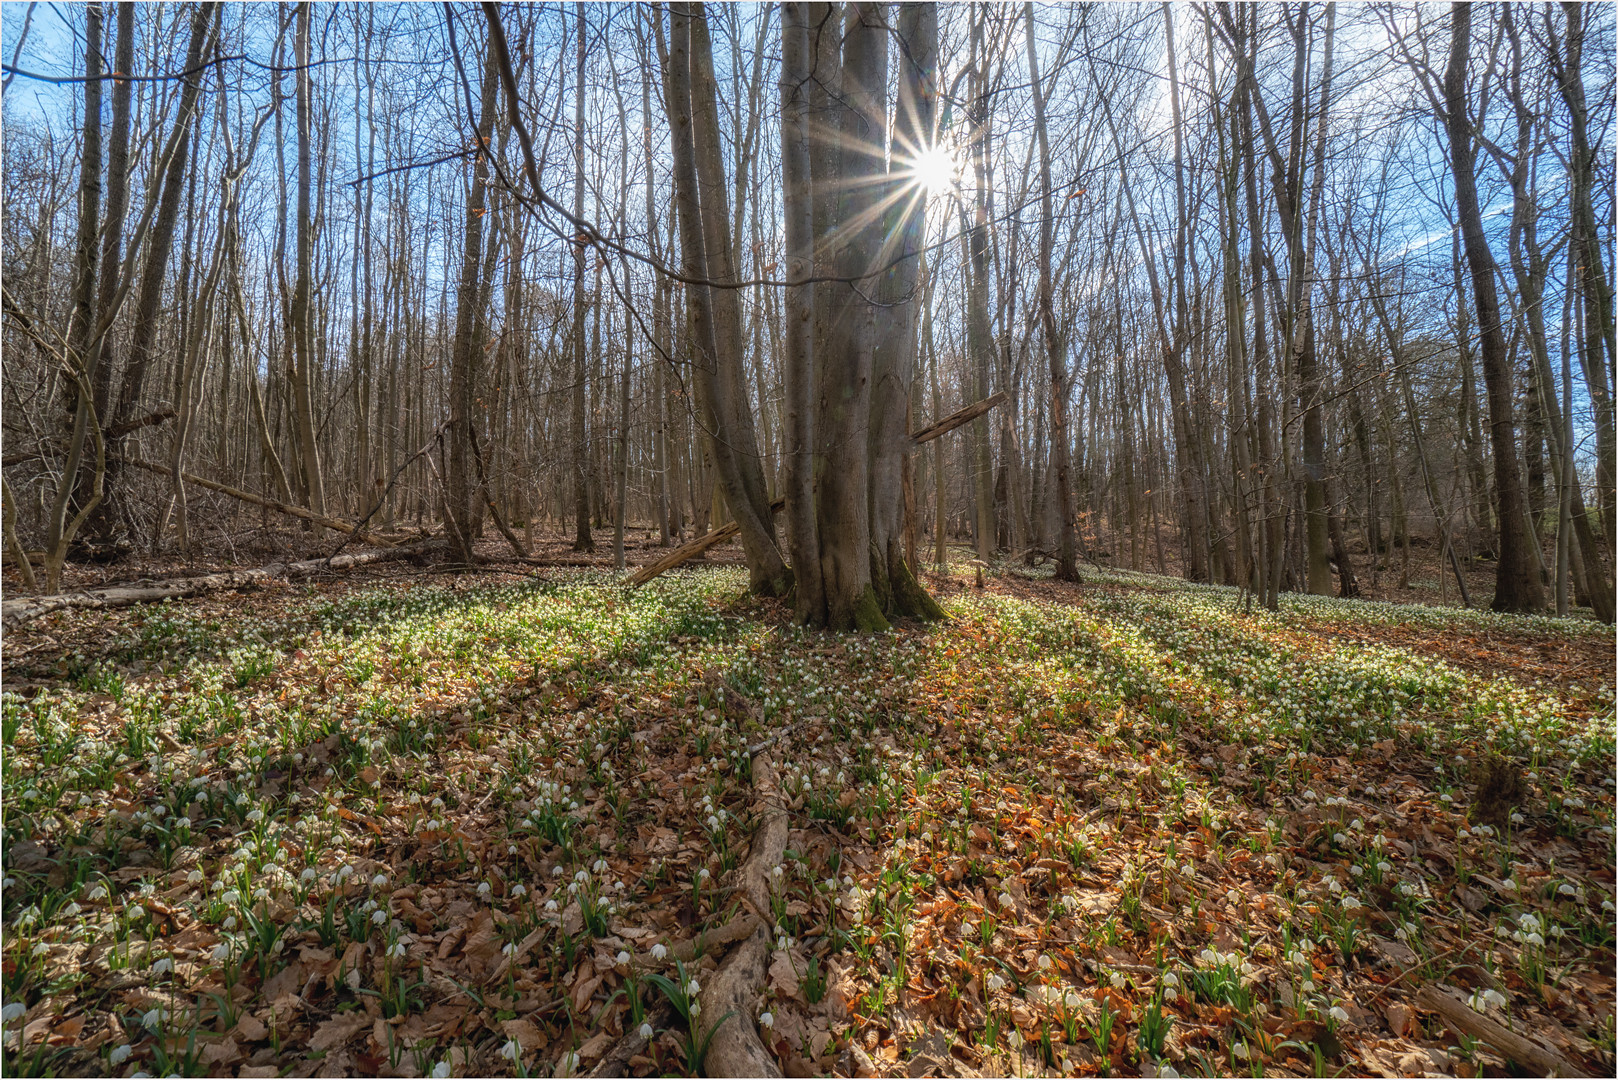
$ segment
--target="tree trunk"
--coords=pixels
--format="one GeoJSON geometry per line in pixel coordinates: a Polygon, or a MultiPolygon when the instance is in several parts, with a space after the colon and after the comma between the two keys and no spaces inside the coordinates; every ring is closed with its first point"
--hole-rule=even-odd
{"type": "MultiPolygon", "coordinates": [[[[937,5],[926,1],[898,8],[899,77],[892,144],[893,152],[886,183],[873,186],[881,205],[879,243],[870,256],[885,265],[874,289],[885,310],[873,344],[870,397],[868,506],[873,586],[886,614],[938,619],[944,612],[917,581],[904,550],[905,464],[915,447],[908,426],[908,409],[916,368],[921,251],[924,244],[927,193],[908,161],[930,150],[933,143],[938,45],[937,5]]],[[[878,86],[876,98],[885,114],[885,93],[878,86]]],[[[879,144],[882,138],[878,127],[870,136],[879,144]]]]}
{"type": "Polygon", "coordinates": [[[1467,66],[1470,41],[1471,9],[1467,3],[1452,4],[1451,51],[1444,80],[1445,120],[1450,144],[1458,215],[1472,276],[1485,384],[1488,396],[1500,543],[1493,611],[1535,613],[1544,606],[1543,588],[1534,564],[1523,504],[1513,416],[1512,376],[1508,351],[1500,320],[1495,282],[1496,266],[1484,229],[1474,173],[1474,137],[1467,114],[1467,66]]]}
{"type": "MultiPolygon", "coordinates": [[[[571,436],[571,465],[575,527],[574,552],[592,552],[595,548],[590,526],[589,449],[587,423],[586,294],[584,286],[588,246],[581,235],[573,241],[572,339],[571,436]]],[[[587,45],[587,28],[584,2],[576,2],[576,71],[575,75],[573,213],[575,219],[582,219],[584,211],[585,164],[585,88],[587,45]]]]}
{"type": "Polygon", "coordinates": [[[290,332],[293,344],[293,364],[289,374],[308,509],[318,514],[326,514],[324,482],[317,438],[313,375],[315,363],[314,322],[311,309],[313,225],[311,205],[313,152],[312,139],[312,92],[310,60],[312,5],[306,0],[298,5],[295,50],[298,68],[295,76],[298,149],[297,167],[296,280],[292,302],[290,332]]]}
{"type": "MultiPolygon", "coordinates": [[[[794,618],[802,625],[822,625],[825,620],[825,604],[814,503],[815,285],[806,283],[786,287],[783,376],[786,407],[783,437],[783,465],[788,551],[795,579],[794,618]]],[[[814,270],[814,199],[810,144],[809,103],[812,55],[809,4],[791,1],[780,4],[782,31],[780,88],[786,281],[806,280],[814,270]]]]}
{"type": "Polygon", "coordinates": [[[735,385],[728,377],[716,335],[703,218],[699,192],[693,118],[698,90],[696,71],[712,66],[692,59],[693,46],[708,39],[692,33],[693,22],[706,18],[699,5],[684,3],[673,6],[666,87],[675,167],[676,208],[680,227],[683,272],[687,279],[688,325],[700,416],[718,482],[716,492],[722,493],[737,523],[755,591],[768,595],[782,595],[787,587],[786,567],[773,540],[773,521],[767,527],[750,502],[738,458],[746,451],[735,428],[725,422],[740,406],[731,395],[735,385]]]}
{"type": "Polygon", "coordinates": [[[482,74],[472,173],[466,204],[459,279],[456,296],[456,320],[450,371],[447,475],[445,497],[450,519],[446,522],[452,560],[472,564],[476,525],[475,501],[478,488],[472,441],[477,427],[481,388],[478,369],[481,362],[478,327],[483,311],[483,244],[493,127],[497,104],[498,70],[493,48],[487,49],[482,74]]]}

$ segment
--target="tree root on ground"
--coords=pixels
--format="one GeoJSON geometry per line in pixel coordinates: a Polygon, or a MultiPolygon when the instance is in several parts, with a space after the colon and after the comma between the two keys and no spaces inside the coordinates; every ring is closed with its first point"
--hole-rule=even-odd
{"type": "Polygon", "coordinates": [[[770,873],[783,860],[788,833],[788,818],[774,765],[768,752],[752,758],[752,781],[756,792],[757,826],[748,858],[737,871],[739,895],[758,917],[758,927],[732,951],[701,991],[698,1042],[710,1039],[702,1067],[708,1076],[781,1076],[779,1065],[758,1034],[756,1004],[765,982],[771,937],[770,914],[770,873]]]}

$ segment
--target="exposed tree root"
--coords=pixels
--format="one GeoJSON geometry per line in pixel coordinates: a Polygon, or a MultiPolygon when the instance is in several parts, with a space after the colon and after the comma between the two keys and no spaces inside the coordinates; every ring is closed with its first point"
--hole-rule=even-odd
{"type": "Polygon", "coordinates": [[[748,858],[738,870],[738,893],[759,919],[756,929],[730,953],[701,991],[700,1038],[711,1038],[702,1067],[708,1076],[781,1076],[780,1068],[758,1034],[755,1009],[766,978],[770,941],[770,872],[783,860],[788,833],[788,818],[771,755],[766,752],[752,757],[752,779],[755,790],[758,823],[748,858]]]}
{"type": "MultiPolygon", "coordinates": [[[[630,1061],[645,1050],[649,1042],[640,1032],[639,1026],[629,1027],[614,1045],[600,1060],[596,1065],[582,1075],[586,1077],[622,1077],[631,1075],[630,1061]]],[[[674,1017],[673,1009],[666,1000],[648,1010],[644,1022],[650,1024],[654,1031],[667,1027],[674,1017]]]]}

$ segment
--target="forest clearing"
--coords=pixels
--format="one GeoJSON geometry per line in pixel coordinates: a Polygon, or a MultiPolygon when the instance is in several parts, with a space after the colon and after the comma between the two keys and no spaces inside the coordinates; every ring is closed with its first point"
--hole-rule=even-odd
{"type": "Polygon", "coordinates": [[[13,2],[0,5],[0,757],[0,1072],[7,1076],[1612,1076],[1618,1069],[1618,590],[1618,330],[1613,287],[1618,40],[1610,2],[665,3],[13,2]]]}

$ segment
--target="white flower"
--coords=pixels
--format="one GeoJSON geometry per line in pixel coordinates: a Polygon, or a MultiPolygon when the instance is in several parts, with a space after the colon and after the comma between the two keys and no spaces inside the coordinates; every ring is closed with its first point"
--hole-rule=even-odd
{"type": "Polygon", "coordinates": [[[436,1080],[447,1080],[452,1074],[451,1063],[447,1060],[438,1062],[433,1068],[430,1076],[436,1080]]]}
{"type": "Polygon", "coordinates": [[[518,884],[514,885],[511,891],[512,897],[520,897],[525,895],[527,891],[525,886],[519,882],[518,884]]]}
{"type": "Polygon", "coordinates": [[[222,942],[215,946],[211,952],[212,959],[221,963],[230,957],[230,947],[228,943],[222,942]]]}
{"type": "Polygon", "coordinates": [[[1346,1023],[1349,1019],[1349,1014],[1340,1006],[1333,1006],[1329,1011],[1329,1015],[1335,1020],[1340,1023],[1346,1023]]]}
{"type": "Polygon", "coordinates": [[[689,1015],[694,1018],[700,1015],[701,1011],[701,1004],[697,1001],[691,1001],[689,1008],[689,1015]]]}
{"type": "Polygon", "coordinates": [[[480,883],[477,888],[477,893],[480,898],[488,899],[492,892],[492,886],[486,881],[480,883]]]}
{"type": "Polygon", "coordinates": [[[615,957],[616,964],[621,965],[626,965],[630,963],[632,958],[630,953],[626,950],[620,950],[615,957]]]}
{"type": "Polygon", "coordinates": [[[693,978],[687,982],[686,988],[686,992],[689,997],[696,997],[700,992],[701,988],[697,979],[693,978]]]}
{"type": "Polygon", "coordinates": [[[23,1003],[14,1001],[5,1005],[0,1011],[0,1023],[8,1023],[21,1017],[26,1013],[27,1008],[23,1003]]]}
{"type": "Polygon", "coordinates": [[[661,943],[655,943],[650,950],[653,959],[660,961],[666,958],[668,951],[665,945],[661,943]]]}
{"type": "Polygon", "coordinates": [[[649,1023],[642,1023],[637,1032],[642,1039],[649,1040],[654,1037],[654,1030],[649,1023]]]}
{"type": "Polygon", "coordinates": [[[167,957],[162,957],[152,963],[149,970],[152,975],[159,975],[173,971],[173,962],[171,958],[167,957]]]}
{"type": "Polygon", "coordinates": [[[379,873],[373,877],[370,884],[373,889],[379,889],[385,887],[388,882],[387,876],[379,873]]]}
{"type": "Polygon", "coordinates": [[[120,1065],[129,1059],[133,1052],[133,1048],[130,1044],[126,1043],[117,1047],[110,1051],[108,1060],[111,1065],[116,1066],[120,1065]]]}
{"type": "Polygon", "coordinates": [[[997,973],[991,973],[986,980],[986,988],[992,992],[997,992],[1003,989],[1006,984],[1005,980],[997,973]]]}
{"type": "Polygon", "coordinates": [[[499,1054],[504,1058],[511,1061],[517,1061],[520,1055],[520,1045],[514,1040],[508,1040],[502,1047],[499,1054]]]}
{"type": "Polygon", "coordinates": [[[759,1024],[764,1027],[769,1028],[773,1028],[774,1019],[772,1013],[765,1011],[759,1015],[759,1024]]]}
{"type": "Polygon", "coordinates": [[[381,926],[387,922],[388,914],[386,910],[378,909],[372,913],[371,921],[374,925],[381,926]]]}
{"type": "Polygon", "coordinates": [[[1001,892],[998,897],[999,905],[1004,908],[1011,908],[1014,904],[1014,900],[1008,892],[1001,892]]]}

